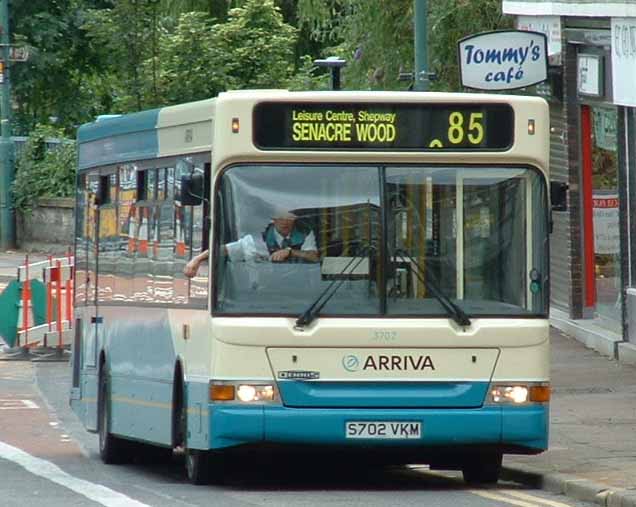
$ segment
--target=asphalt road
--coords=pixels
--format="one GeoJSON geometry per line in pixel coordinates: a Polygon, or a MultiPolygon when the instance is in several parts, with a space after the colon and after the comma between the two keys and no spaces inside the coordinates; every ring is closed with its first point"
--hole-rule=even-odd
{"type": "Polygon", "coordinates": [[[343,462],[337,455],[328,460],[302,455],[291,461],[283,457],[260,456],[233,465],[223,486],[193,486],[185,479],[183,460],[177,455],[169,462],[157,463],[142,462],[126,465],[103,465],[97,454],[97,437],[86,432],[68,406],[70,371],[67,363],[50,363],[0,362],[0,505],[9,507],[102,505],[112,507],[246,506],[299,507],[319,506],[342,507],[410,506],[489,507],[511,506],[522,507],[583,507],[583,503],[511,482],[500,482],[496,487],[475,489],[464,484],[459,472],[433,472],[422,466],[385,468],[370,466],[357,462],[343,462]]]}

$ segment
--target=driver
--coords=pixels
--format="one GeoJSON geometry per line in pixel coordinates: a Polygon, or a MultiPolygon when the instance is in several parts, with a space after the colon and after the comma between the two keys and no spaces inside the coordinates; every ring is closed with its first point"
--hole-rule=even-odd
{"type": "MultiPolygon", "coordinates": [[[[252,235],[247,235],[234,242],[228,243],[222,247],[222,254],[228,256],[233,261],[269,260],[273,262],[319,262],[320,256],[316,244],[314,231],[301,229],[297,223],[297,216],[292,212],[279,209],[272,214],[271,221],[266,227],[262,234],[262,241],[254,239],[252,235]]],[[[202,262],[208,259],[210,251],[206,250],[193,258],[185,265],[184,274],[189,277],[195,276],[202,262]]]]}

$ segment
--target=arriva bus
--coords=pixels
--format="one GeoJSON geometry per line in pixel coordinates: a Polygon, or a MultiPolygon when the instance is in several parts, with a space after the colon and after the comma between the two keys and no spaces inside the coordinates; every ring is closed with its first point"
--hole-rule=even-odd
{"type": "Polygon", "coordinates": [[[292,92],[271,90],[221,93],[218,98],[104,119],[80,127],[76,238],[76,333],[73,352],[72,406],[89,431],[98,432],[101,458],[106,462],[124,461],[137,451],[184,449],[187,477],[196,484],[216,477],[232,450],[274,447],[372,451],[392,462],[427,463],[434,469],[460,469],[468,482],[497,482],[504,454],[537,454],[547,449],[549,412],[548,240],[550,217],[548,184],[549,119],[547,102],[539,98],[500,95],[403,92],[292,92]]]}

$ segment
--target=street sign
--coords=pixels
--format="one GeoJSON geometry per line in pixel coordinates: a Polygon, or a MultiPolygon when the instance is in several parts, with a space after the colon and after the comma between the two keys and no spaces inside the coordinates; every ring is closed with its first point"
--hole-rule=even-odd
{"type": "Polygon", "coordinates": [[[29,54],[29,50],[27,46],[9,46],[9,60],[17,62],[24,62],[28,60],[29,54]]]}
{"type": "MultiPolygon", "coordinates": [[[[28,60],[29,54],[29,48],[26,46],[8,45],[9,57],[9,61],[20,62],[24,62],[28,60]]],[[[6,45],[0,44],[0,49],[6,45]]]]}

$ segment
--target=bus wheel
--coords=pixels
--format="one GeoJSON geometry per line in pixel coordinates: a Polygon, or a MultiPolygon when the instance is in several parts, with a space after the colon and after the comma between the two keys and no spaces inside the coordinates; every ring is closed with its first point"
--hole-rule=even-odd
{"type": "Polygon", "coordinates": [[[493,484],[498,482],[500,476],[502,463],[502,454],[494,454],[485,456],[472,458],[462,466],[462,470],[464,481],[470,484],[493,484]]]}
{"type": "Polygon", "coordinates": [[[192,484],[199,485],[207,484],[209,480],[209,457],[207,452],[193,449],[187,449],[185,453],[185,463],[187,478],[192,484]]]}
{"type": "Polygon", "coordinates": [[[111,414],[106,376],[105,372],[101,371],[99,377],[98,406],[98,424],[99,446],[99,453],[102,460],[105,464],[113,464],[125,462],[126,446],[127,442],[114,436],[110,432],[110,424],[111,414]]]}

